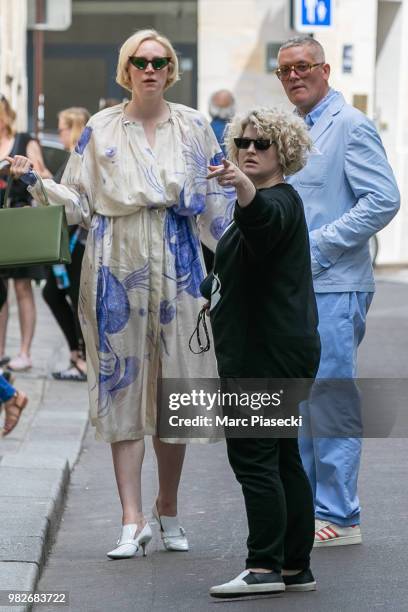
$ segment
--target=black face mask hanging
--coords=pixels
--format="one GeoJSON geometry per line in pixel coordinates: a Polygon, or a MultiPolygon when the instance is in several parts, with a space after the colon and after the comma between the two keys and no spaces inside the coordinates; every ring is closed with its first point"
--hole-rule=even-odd
{"type": "Polygon", "coordinates": [[[205,319],[208,307],[206,303],[201,309],[198,315],[197,320],[196,326],[190,338],[189,343],[189,348],[191,352],[197,355],[205,352],[209,351],[210,347],[210,339],[207,326],[205,319]],[[200,326],[205,335],[205,345],[202,344],[200,333],[200,326]],[[195,337],[200,350],[195,350],[192,346],[195,337]]]}

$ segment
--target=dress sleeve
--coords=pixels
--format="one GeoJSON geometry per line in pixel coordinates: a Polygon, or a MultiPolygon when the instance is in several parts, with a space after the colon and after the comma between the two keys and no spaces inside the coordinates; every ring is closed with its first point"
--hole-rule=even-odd
{"type": "MultiPolygon", "coordinates": [[[[236,197],[236,191],[233,187],[225,188],[220,186],[215,178],[211,179],[206,179],[206,204],[204,209],[198,219],[198,225],[200,240],[210,249],[214,252],[218,241],[226,228],[232,221],[236,197]]],[[[207,159],[206,175],[209,173],[208,165],[220,165],[224,157],[210,124],[206,121],[204,132],[204,136],[206,145],[207,159]]]]}
{"type": "Polygon", "coordinates": [[[186,173],[186,179],[177,205],[173,208],[178,215],[196,217],[198,230],[200,239],[210,250],[215,251],[216,245],[224,230],[232,219],[234,205],[236,197],[235,189],[231,188],[226,189],[219,186],[215,179],[207,180],[208,166],[220,164],[223,157],[222,152],[210,125],[202,114],[195,112],[183,116],[182,120],[183,136],[182,151],[186,173]]]}
{"type": "MultiPolygon", "coordinates": [[[[96,158],[92,127],[88,125],[84,130],[76,146],[69,159],[60,184],[56,183],[53,179],[46,179],[42,181],[50,203],[56,205],[60,204],[64,205],[69,225],[81,225],[87,229],[89,229],[94,208],[93,188],[96,169],[96,158]]],[[[38,181],[28,189],[33,197],[42,204],[46,203],[40,182],[38,181]]]]}

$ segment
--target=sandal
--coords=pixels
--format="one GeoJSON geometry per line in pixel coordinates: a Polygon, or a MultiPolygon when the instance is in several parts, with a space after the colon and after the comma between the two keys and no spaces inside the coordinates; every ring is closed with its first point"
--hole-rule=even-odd
{"type": "Polygon", "coordinates": [[[71,366],[65,370],[58,372],[53,372],[52,374],[53,378],[57,380],[68,381],[72,381],[83,382],[87,381],[87,376],[85,372],[79,368],[76,362],[71,361],[71,366]]]}
{"type": "Polygon", "coordinates": [[[5,420],[3,429],[2,434],[4,436],[8,435],[16,426],[18,424],[21,414],[23,410],[26,406],[28,402],[28,398],[26,394],[20,391],[16,391],[16,392],[12,398],[4,403],[5,415],[5,420]]]}

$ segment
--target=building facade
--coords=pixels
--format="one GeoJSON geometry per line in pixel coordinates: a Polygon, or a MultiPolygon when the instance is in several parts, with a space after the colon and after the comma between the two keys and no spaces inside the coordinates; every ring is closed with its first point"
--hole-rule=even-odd
{"type": "Polygon", "coordinates": [[[26,58],[27,36],[27,0],[1,0],[0,5],[0,93],[6,97],[17,113],[16,128],[20,131],[27,129],[27,73],[26,58]]]}
{"type": "MultiPolygon", "coordinates": [[[[380,247],[377,261],[381,264],[393,264],[408,263],[408,241],[404,239],[408,232],[408,211],[406,203],[408,192],[408,78],[404,59],[408,57],[408,0],[334,0],[334,28],[314,35],[326,49],[326,59],[331,66],[331,85],[343,93],[347,101],[366,113],[376,123],[401,190],[402,204],[399,214],[378,236],[380,247]]],[[[239,111],[255,105],[288,105],[279,82],[272,72],[276,64],[276,52],[282,42],[297,33],[290,28],[289,0],[198,0],[198,34],[199,66],[198,97],[200,109],[206,110],[209,97],[213,91],[222,87],[230,89],[236,97],[239,111]]]]}
{"type": "MultiPolygon", "coordinates": [[[[180,58],[182,80],[168,92],[168,98],[198,108],[206,113],[210,95],[219,88],[228,88],[235,94],[239,111],[255,105],[279,105],[290,108],[274,71],[279,44],[296,33],[290,26],[290,0],[85,0],[72,0],[72,25],[64,31],[45,31],[44,36],[44,58],[45,130],[55,130],[57,111],[73,104],[83,106],[96,113],[100,98],[115,97],[121,99],[129,94],[115,83],[117,55],[121,43],[138,28],[154,27],[172,39],[180,58]]],[[[408,231],[408,211],[404,201],[408,195],[408,79],[404,60],[408,55],[408,0],[332,0],[334,7],[334,28],[315,36],[323,44],[331,69],[331,85],[343,92],[347,101],[359,108],[376,122],[401,190],[402,204],[400,213],[379,235],[380,249],[377,263],[390,264],[408,263],[408,241],[403,240],[408,231]]],[[[9,97],[18,112],[18,129],[33,128],[33,88],[35,73],[32,30],[27,32],[27,4],[38,0],[0,0],[0,92],[9,97]]]]}

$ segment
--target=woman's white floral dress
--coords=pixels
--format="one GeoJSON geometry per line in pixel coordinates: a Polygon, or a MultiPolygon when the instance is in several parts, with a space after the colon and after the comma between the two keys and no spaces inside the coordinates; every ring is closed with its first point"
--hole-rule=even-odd
{"type": "MultiPolygon", "coordinates": [[[[86,344],[91,415],[97,438],[110,442],[137,439],[156,432],[156,390],[158,378],[196,378],[217,376],[213,351],[194,356],[188,349],[188,340],[195,326],[197,315],[203,303],[199,288],[205,272],[199,240],[214,250],[217,241],[230,220],[235,199],[235,191],[222,189],[215,180],[206,180],[208,163],[219,163],[223,155],[207,121],[199,112],[181,105],[169,103],[170,119],[158,125],[154,150],[148,145],[142,124],[126,119],[125,104],[106,109],[91,118],[72,154],[60,185],[45,179],[44,184],[51,203],[64,204],[69,223],[82,225],[90,229],[82,269],[80,300],[80,318],[86,344]]],[[[30,189],[38,201],[43,198],[38,184],[30,189]]]]}

